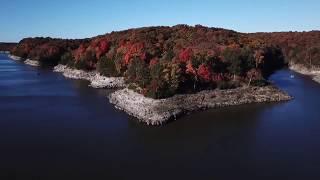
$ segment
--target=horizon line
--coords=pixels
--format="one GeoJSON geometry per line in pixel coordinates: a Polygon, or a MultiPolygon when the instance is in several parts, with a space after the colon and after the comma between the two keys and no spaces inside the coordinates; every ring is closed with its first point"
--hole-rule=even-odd
{"type": "Polygon", "coordinates": [[[90,37],[77,38],[73,38],[54,36],[27,36],[23,38],[18,41],[0,41],[0,43],[18,43],[22,40],[26,38],[35,38],[40,37],[44,38],[63,39],[77,40],[78,39],[90,39],[94,38],[98,36],[101,36],[109,34],[113,32],[120,32],[128,30],[140,29],[143,28],[162,27],[170,27],[170,28],[181,25],[183,26],[184,25],[191,27],[202,26],[208,28],[214,28],[226,30],[234,31],[238,33],[248,34],[263,33],[285,33],[292,32],[296,33],[311,32],[316,32],[320,31],[320,30],[316,29],[308,30],[290,30],[270,31],[259,31],[253,32],[255,31],[249,32],[243,32],[232,29],[220,27],[208,26],[203,25],[199,24],[190,25],[188,24],[177,24],[175,25],[161,25],[153,26],[155,25],[145,26],[140,26],[129,28],[121,28],[117,30],[115,30],[109,31],[103,34],[94,35],[90,37]]]}

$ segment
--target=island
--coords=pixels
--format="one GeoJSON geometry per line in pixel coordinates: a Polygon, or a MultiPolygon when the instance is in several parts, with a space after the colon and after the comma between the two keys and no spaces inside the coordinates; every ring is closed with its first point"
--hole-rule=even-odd
{"type": "MultiPolygon", "coordinates": [[[[172,27],[163,26],[157,27],[147,27],[109,33],[88,39],[65,39],[45,38],[39,37],[22,39],[10,52],[10,58],[23,61],[27,64],[35,66],[51,66],[55,72],[59,72],[68,78],[90,80],[90,86],[96,88],[115,88],[114,92],[108,95],[109,101],[119,109],[124,111],[147,124],[154,125],[159,125],[178,118],[182,115],[189,112],[213,108],[252,103],[284,101],[292,99],[290,95],[271,84],[268,80],[269,76],[279,69],[288,67],[301,73],[306,72],[310,75],[315,75],[319,64],[319,54],[320,31],[302,32],[256,33],[241,33],[231,30],[201,26],[176,25],[172,27]]],[[[314,76],[316,81],[318,76],[314,76]]]]}

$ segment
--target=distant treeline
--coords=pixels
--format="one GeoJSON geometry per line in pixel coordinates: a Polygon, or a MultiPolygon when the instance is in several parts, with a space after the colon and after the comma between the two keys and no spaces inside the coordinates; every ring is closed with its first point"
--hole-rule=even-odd
{"type": "Polygon", "coordinates": [[[320,38],[320,32],[294,33],[268,33],[246,34],[219,28],[210,28],[199,25],[194,27],[185,25],[178,25],[173,27],[152,27],[133,29],[118,32],[114,32],[88,39],[80,40],[72,40],[45,38],[28,38],[23,40],[10,52],[14,55],[37,60],[42,64],[55,65],[59,63],[67,65],[74,68],[86,70],[96,70],[106,76],[124,76],[131,88],[149,97],[160,98],[171,96],[178,93],[187,93],[207,89],[220,88],[220,89],[237,87],[245,84],[250,85],[265,85],[264,79],[274,71],[284,66],[286,62],[308,64],[317,65],[317,60],[320,38]]]}
{"type": "Polygon", "coordinates": [[[281,48],[282,52],[285,57],[285,60],[289,63],[302,64],[309,68],[314,66],[319,67],[320,65],[320,31],[312,31],[308,32],[286,32],[264,33],[258,33],[250,34],[251,37],[263,40],[265,42],[269,45],[277,46],[281,48]]]}
{"type": "Polygon", "coordinates": [[[0,51],[10,51],[18,44],[16,43],[10,43],[0,42],[0,51]]]}

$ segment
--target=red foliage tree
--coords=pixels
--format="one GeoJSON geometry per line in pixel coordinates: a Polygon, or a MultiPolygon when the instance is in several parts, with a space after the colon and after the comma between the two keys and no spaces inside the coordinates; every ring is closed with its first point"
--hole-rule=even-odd
{"type": "Polygon", "coordinates": [[[194,76],[197,76],[197,72],[195,68],[193,66],[191,62],[189,61],[186,66],[186,73],[194,76]]]}
{"type": "Polygon", "coordinates": [[[132,59],[132,58],[137,57],[139,57],[142,61],[146,60],[146,53],[144,51],[144,44],[142,43],[127,43],[124,48],[125,50],[124,60],[126,65],[128,65],[132,59]]]}
{"type": "Polygon", "coordinates": [[[73,52],[73,55],[76,61],[78,61],[82,58],[80,57],[83,56],[86,51],[86,48],[84,44],[81,44],[80,47],[73,52]]]}
{"type": "Polygon", "coordinates": [[[158,58],[154,58],[150,60],[149,65],[150,67],[155,65],[159,63],[159,59],[158,58]]]}
{"type": "Polygon", "coordinates": [[[204,64],[202,64],[198,67],[197,72],[197,73],[200,78],[200,80],[204,81],[205,82],[210,82],[212,78],[212,73],[211,69],[208,65],[204,64]]]}
{"type": "Polygon", "coordinates": [[[106,40],[102,40],[104,41],[101,41],[99,46],[100,50],[104,53],[107,52],[110,46],[110,43],[106,40]]]}
{"type": "Polygon", "coordinates": [[[182,50],[179,55],[179,57],[180,61],[185,63],[191,60],[191,59],[193,55],[193,50],[190,48],[185,48],[187,49],[182,50]]]}
{"type": "Polygon", "coordinates": [[[110,44],[109,41],[108,41],[105,39],[101,40],[100,41],[98,44],[99,45],[95,47],[96,54],[96,58],[99,59],[101,58],[101,56],[108,52],[109,48],[110,48],[110,44]]]}

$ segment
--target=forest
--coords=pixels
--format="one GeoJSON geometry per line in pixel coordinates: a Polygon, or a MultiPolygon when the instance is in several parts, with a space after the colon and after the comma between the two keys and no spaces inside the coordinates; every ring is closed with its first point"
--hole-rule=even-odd
{"type": "Polygon", "coordinates": [[[88,39],[78,40],[72,40],[45,38],[27,38],[20,41],[18,45],[12,49],[11,54],[27,59],[27,58],[39,61],[42,65],[52,65],[63,64],[71,67],[88,71],[96,70],[104,76],[113,77],[123,76],[130,88],[146,96],[154,98],[164,98],[180,93],[192,93],[206,89],[223,89],[234,88],[245,85],[262,86],[267,84],[266,80],[271,73],[283,67],[289,63],[300,63],[310,67],[320,65],[319,59],[320,33],[316,31],[308,32],[261,33],[247,34],[219,28],[211,28],[198,25],[194,26],[178,25],[171,27],[147,27],[109,33],[88,39]]]}
{"type": "Polygon", "coordinates": [[[250,34],[250,36],[254,38],[261,39],[269,45],[277,46],[280,47],[287,63],[297,64],[301,64],[309,68],[314,67],[320,67],[320,31],[311,31],[309,32],[286,32],[264,33],[258,33],[250,34]]]}
{"type": "Polygon", "coordinates": [[[11,50],[11,54],[18,56],[24,59],[30,59],[39,61],[42,65],[54,65],[58,64],[60,60],[62,55],[67,52],[70,52],[76,49],[80,46],[80,44],[84,43],[88,41],[87,39],[80,40],[58,39],[51,38],[47,37],[45,38],[41,37],[38,37],[34,38],[26,38],[20,41],[17,46],[16,46],[11,50]]]}
{"type": "Polygon", "coordinates": [[[0,42],[0,51],[10,51],[18,44],[16,43],[10,43],[0,42]]]}

